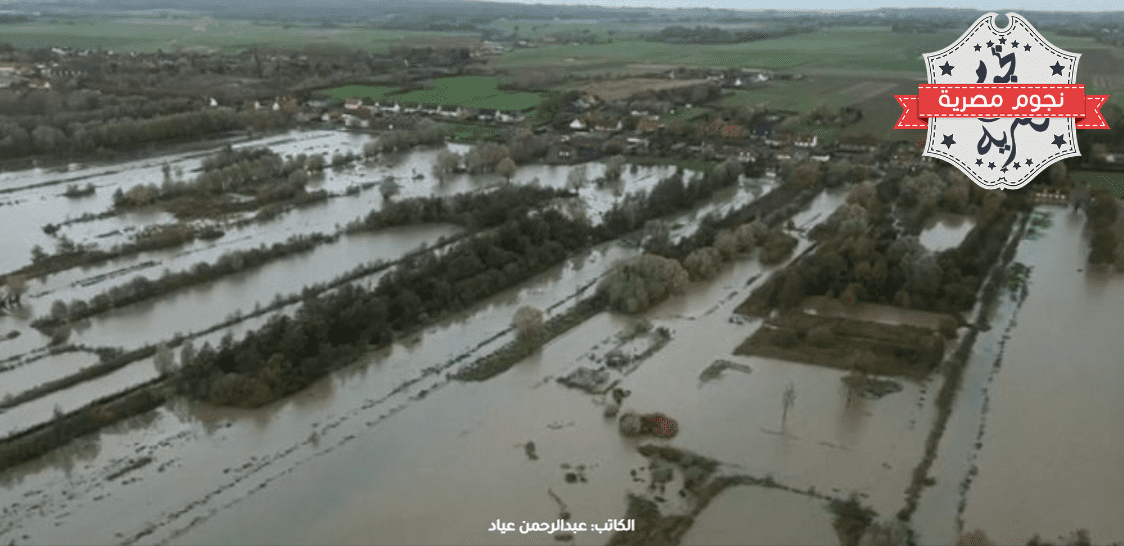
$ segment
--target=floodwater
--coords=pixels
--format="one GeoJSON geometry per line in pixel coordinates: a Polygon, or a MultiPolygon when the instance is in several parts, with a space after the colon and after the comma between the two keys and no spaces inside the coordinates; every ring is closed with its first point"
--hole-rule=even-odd
{"type": "Polygon", "coordinates": [[[748,544],[764,546],[790,546],[796,544],[811,546],[832,546],[838,543],[838,537],[832,525],[832,517],[824,507],[824,501],[797,495],[782,490],[750,487],[732,487],[714,499],[680,541],[682,546],[742,546],[748,544]],[[812,516],[805,519],[794,519],[788,515],[794,513],[812,516]],[[754,510],[745,510],[751,505],[754,510]]]}
{"type": "MultiPolygon", "coordinates": [[[[611,243],[574,257],[561,266],[337,372],[284,401],[250,412],[181,401],[83,439],[32,464],[0,473],[12,500],[0,514],[0,542],[89,544],[124,543],[555,544],[548,533],[488,533],[492,522],[556,521],[564,503],[572,522],[596,523],[625,516],[627,492],[649,495],[647,461],[635,451],[640,442],[663,443],[716,458],[723,473],[768,477],[795,490],[845,498],[854,491],[884,519],[898,512],[937,412],[932,400],[941,379],[902,383],[902,390],[872,401],[848,396],[839,370],[730,353],[761,323],[732,319],[733,309],[774,270],[746,257],[729,265],[715,281],[697,285],[637,318],[603,312],[545,345],[540,352],[485,383],[459,383],[444,376],[512,339],[505,331],[516,308],[530,304],[556,315],[572,305],[578,288],[597,281],[615,260],[635,255],[638,249],[611,243]],[[672,341],[623,379],[624,411],[662,411],[678,421],[680,434],[672,440],[626,440],[602,413],[606,400],[556,383],[607,341],[641,319],[672,330],[672,341]],[[701,384],[699,374],[718,358],[746,365],[751,373],[730,372],[701,384]],[[567,483],[564,466],[583,465],[588,482],[567,483]],[[782,392],[791,383],[796,403],[782,423],[782,392]],[[142,456],[153,462],[117,476],[142,456]],[[524,453],[528,440],[535,442],[536,461],[524,453]]],[[[992,331],[980,335],[931,473],[937,484],[925,489],[913,521],[923,544],[951,544],[960,530],[957,505],[964,499],[963,529],[983,528],[993,540],[1025,542],[1034,532],[1050,538],[1083,527],[1099,542],[1124,539],[1119,517],[1124,480],[1118,455],[1124,447],[1124,427],[1113,411],[1124,387],[1111,356],[1124,353],[1116,325],[1124,295],[1124,278],[1082,271],[1087,253],[1082,216],[1055,209],[1054,225],[1038,240],[1021,242],[1016,260],[1033,267],[1029,296],[1021,307],[1010,301],[999,307],[992,331]],[[979,472],[963,497],[959,486],[975,467],[979,472]]],[[[228,316],[378,258],[388,260],[457,230],[449,226],[423,226],[353,236],[207,285],[96,317],[71,337],[85,344],[133,347],[212,326],[228,316]]],[[[824,501],[794,492],[740,485],[716,497],[683,539],[688,544],[824,544],[837,542],[824,501]]],[[[144,257],[176,270],[226,249],[257,246],[274,225],[288,236],[346,222],[382,203],[376,190],[290,213],[276,222],[237,230],[216,242],[144,257]]],[[[392,172],[405,177],[403,196],[478,190],[501,182],[497,177],[460,175],[439,183],[422,169],[437,150],[421,150],[380,165],[359,165],[326,174],[319,183],[336,190],[392,172]]],[[[150,359],[0,413],[0,435],[156,376],[150,359]]],[[[68,353],[14,367],[0,375],[6,393],[16,393],[94,362],[90,353],[68,353]]],[[[594,217],[626,193],[648,188],[671,169],[653,168],[627,175],[619,188],[584,187],[580,194],[594,217]]],[[[846,192],[827,192],[794,218],[800,243],[794,255],[810,248],[802,230],[829,216],[846,192]]],[[[346,134],[272,143],[295,153],[355,149],[365,140],[346,134]]],[[[922,234],[922,242],[934,250],[959,245],[972,220],[945,218],[922,234]]],[[[872,308],[830,309],[812,304],[817,313],[860,313],[864,319],[931,326],[931,316],[872,308]]],[[[59,275],[37,289],[56,291],[30,304],[43,313],[49,300],[85,294],[71,284],[105,269],[59,275]]],[[[571,167],[526,166],[515,173],[516,182],[563,186],[571,167]]],[[[752,200],[763,183],[747,181],[704,209],[719,210],[752,200]]],[[[0,346],[0,352],[36,350],[45,340],[29,332],[0,346]]],[[[260,326],[272,313],[206,335],[209,341],[260,326]]],[[[679,512],[678,477],[668,484],[663,513],[679,512]]],[[[574,535],[573,544],[603,544],[609,537],[588,531],[574,535]]],[[[700,211],[677,218],[676,237],[688,234],[700,211]]],[[[99,284],[100,290],[128,280],[132,274],[99,284]]],[[[26,320],[5,316],[1,330],[26,320]]]]}
{"type": "MultiPolygon", "coordinates": [[[[39,472],[12,471],[5,476],[23,496],[0,524],[0,535],[47,543],[151,542],[226,543],[230,541],[423,543],[476,541],[527,543],[530,536],[490,536],[483,534],[495,518],[554,521],[559,509],[546,490],[557,492],[577,521],[598,522],[624,516],[624,493],[632,483],[628,471],[647,464],[635,451],[635,442],[620,439],[613,423],[604,421],[597,400],[560,386],[550,378],[566,370],[599,339],[630,324],[631,319],[603,313],[547,345],[538,356],[487,382],[470,384],[449,383],[441,375],[423,370],[429,365],[452,371],[452,357],[464,353],[478,357],[507,340],[501,335],[516,308],[527,303],[546,308],[573,296],[576,288],[598,279],[615,259],[633,255],[637,250],[612,244],[570,260],[566,265],[476,307],[472,312],[372,355],[372,361],[335,374],[289,399],[258,411],[215,410],[199,404],[161,409],[149,416],[150,424],[122,429],[61,451],[59,463],[39,472]],[[102,480],[141,453],[157,461],[127,474],[128,489],[102,480]],[[586,464],[589,483],[565,484],[562,464],[586,464]],[[329,508],[309,519],[307,495],[335,499],[329,508]],[[539,461],[528,461],[519,445],[531,439],[538,445],[539,461]],[[276,492],[308,488],[311,482],[327,488],[280,496],[276,492]],[[84,461],[82,471],[76,473],[67,452],[84,461]],[[277,531],[270,538],[259,535],[266,528],[277,531]],[[382,531],[403,524],[397,535],[382,531]],[[284,506],[261,504],[272,498],[284,506]],[[485,492],[494,503],[479,501],[485,492]],[[127,520],[113,515],[131,513],[127,520]]],[[[725,298],[727,285],[743,285],[760,267],[748,259],[730,270],[716,290],[695,291],[677,311],[702,315],[720,299],[725,312],[709,314],[708,322],[724,324],[737,298],[725,298]]],[[[812,206],[831,212],[842,195],[822,198],[812,206]]],[[[607,539],[590,533],[575,538],[577,544],[596,544],[607,539]]],[[[692,390],[700,368],[686,370],[692,390]]],[[[533,540],[548,544],[553,538],[542,534],[533,540]]],[[[728,348],[710,348],[727,355],[734,343],[728,348]]],[[[835,391],[838,377],[826,379],[835,391]]]]}
{"type": "Polygon", "coordinates": [[[958,246],[975,225],[975,220],[963,214],[938,213],[928,223],[922,231],[919,237],[920,243],[932,252],[937,252],[958,246]]]}
{"type": "MultiPolygon", "coordinates": [[[[298,294],[303,287],[328,280],[361,264],[398,259],[407,252],[460,232],[454,226],[417,226],[344,236],[340,241],[270,262],[263,266],[92,317],[71,330],[70,342],[97,347],[135,348],[187,333],[203,331],[240,313],[244,315],[282,295],[298,294]]],[[[142,275],[152,280],[168,271],[181,272],[200,262],[213,262],[224,253],[282,242],[295,235],[338,232],[341,226],[383,206],[381,193],[369,190],[290,211],[271,221],[240,226],[216,241],[195,241],[181,247],[139,253],[90,267],[75,268],[31,281],[20,316],[0,316],[0,331],[18,331],[21,335],[0,345],[0,357],[15,357],[0,374],[4,395],[21,393],[45,381],[60,379],[98,361],[91,353],[67,353],[24,362],[50,341],[29,326],[31,320],[48,312],[52,301],[86,300],[142,275]]],[[[0,187],[7,197],[0,225],[28,237],[4,239],[9,244],[0,255],[0,265],[10,271],[26,263],[32,246],[39,244],[50,251],[54,241],[40,230],[27,228],[109,210],[113,191],[143,183],[160,183],[163,164],[190,178],[208,153],[192,152],[111,165],[72,166],[52,171],[37,169],[0,175],[0,187]],[[61,193],[69,183],[92,183],[99,189],[93,197],[67,200],[61,193]]],[[[440,181],[426,173],[440,149],[430,148],[384,157],[383,163],[359,161],[340,169],[329,169],[309,186],[339,191],[391,175],[402,184],[401,198],[477,191],[506,182],[496,175],[459,175],[440,181]]],[[[129,380],[117,383],[100,378],[12,410],[0,419],[0,433],[24,429],[50,418],[55,405],[68,409],[152,378],[151,364],[145,360],[112,375],[129,380]]],[[[334,131],[294,132],[284,135],[236,143],[233,147],[266,146],[281,155],[359,153],[370,136],[334,131]]],[[[123,241],[137,229],[174,220],[164,212],[143,211],[65,225],[59,232],[79,243],[107,246],[123,241]]],[[[580,192],[592,219],[596,220],[627,193],[648,190],[661,178],[674,173],[674,167],[660,166],[626,170],[618,183],[601,187],[589,183],[580,192]]],[[[564,188],[572,166],[529,165],[518,169],[513,182],[564,188]]],[[[207,335],[197,342],[218,340],[228,332],[239,335],[266,319],[259,317],[207,335]]],[[[602,175],[605,166],[593,163],[585,167],[590,181],[602,175]]],[[[469,147],[451,144],[449,148],[461,154],[469,147]]],[[[377,281],[379,274],[360,280],[365,283],[377,281]]]]}
{"type": "Polygon", "coordinates": [[[1053,213],[1053,226],[1044,230],[1042,238],[1022,241],[1015,260],[1032,267],[1030,290],[1001,349],[989,363],[995,370],[986,383],[964,384],[964,391],[987,390],[985,414],[972,416],[983,435],[978,453],[954,453],[971,457],[979,472],[971,484],[963,517],[964,529],[983,529],[998,544],[1024,543],[1035,533],[1049,539],[1087,528],[1096,545],[1124,540],[1124,464],[1124,423],[1117,409],[1124,394],[1118,355],[1124,354],[1124,340],[1120,335],[1121,310],[1124,306],[1124,278],[1118,274],[1086,271],[1088,248],[1084,215],[1059,207],[1041,207],[1053,213]],[[1018,491],[1018,503],[1010,502],[1013,492],[1018,491]]]}
{"type": "MultiPolygon", "coordinates": [[[[1087,271],[1088,247],[1084,216],[1061,207],[1042,206],[1039,210],[1053,212],[1053,223],[1038,240],[1022,240],[1015,260],[1031,267],[1029,294],[1019,309],[1010,303],[999,311],[1013,315],[1013,321],[994,321],[999,341],[978,346],[958,396],[949,429],[942,441],[938,463],[944,458],[943,471],[934,475],[939,483],[959,485],[968,475],[975,473],[967,492],[962,530],[983,529],[996,544],[1022,544],[1037,533],[1047,540],[1080,529],[1088,529],[1095,544],[1124,541],[1124,467],[1119,454],[1124,453],[1124,424],[1117,409],[1124,394],[1118,356],[1124,352],[1119,326],[1124,302],[1124,278],[1116,274],[1087,271]]],[[[954,500],[921,520],[930,543],[949,542],[956,531],[955,494],[944,493],[954,500]]]]}

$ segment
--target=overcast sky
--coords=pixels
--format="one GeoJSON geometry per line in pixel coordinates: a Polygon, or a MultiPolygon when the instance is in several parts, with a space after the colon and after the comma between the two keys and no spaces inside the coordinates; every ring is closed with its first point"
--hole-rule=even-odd
{"type": "Polygon", "coordinates": [[[552,1],[518,0],[523,3],[578,4],[608,6],[674,8],[681,7],[701,7],[754,10],[865,10],[881,8],[936,7],[951,8],[967,8],[1004,13],[1012,11],[1122,11],[1124,3],[1118,0],[1091,0],[1086,2],[1041,0],[1018,0],[1006,7],[977,2],[958,0],[921,0],[891,1],[869,0],[773,0],[751,1],[727,0],[580,0],[552,1]]]}

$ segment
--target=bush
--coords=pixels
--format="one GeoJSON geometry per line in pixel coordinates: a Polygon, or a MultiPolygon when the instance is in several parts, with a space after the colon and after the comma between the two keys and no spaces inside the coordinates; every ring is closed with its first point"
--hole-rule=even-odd
{"type": "Polygon", "coordinates": [[[699,281],[708,280],[714,278],[718,273],[721,261],[721,257],[718,251],[712,247],[703,247],[692,252],[684,259],[684,266],[693,280],[699,281]]]}
{"type": "Polygon", "coordinates": [[[794,250],[798,243],[797,239],[780,230],[775,230],[767,236],[765,243],[762,246],[760,259],[763,264],[768,265],[773,265],[781,262],[794,250]]]}
{"type": "Polygon", "coordinates": [[[625,313],[638,313],[662,301],[671,294],[681,292],[685,286],[689,277],[687,271],[676,260],[648,254],[640,256],[618,263],[600,285],[599,289],[609,297],[610,306],[625,313]]]}

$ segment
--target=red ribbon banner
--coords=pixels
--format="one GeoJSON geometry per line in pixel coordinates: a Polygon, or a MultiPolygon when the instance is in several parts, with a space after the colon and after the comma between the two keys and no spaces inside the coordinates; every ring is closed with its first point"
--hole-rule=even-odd
{"type": "Polygon", "coordinates": [[[940,85],[921,84],[918,95],[894,95],[904,110],[894,129],[916,129],[928,127],[927,118],[943,117],[998,118],[1004,117],[1023,118],[1076,118],[1078,129],[1109,129],[1108,125],[1100,111],[1109,95],[1084,95],[1084,85],[1078,84],[1037,85],[1031,84],[1007,84],[1001,85],[979,84],[940,85]]]}

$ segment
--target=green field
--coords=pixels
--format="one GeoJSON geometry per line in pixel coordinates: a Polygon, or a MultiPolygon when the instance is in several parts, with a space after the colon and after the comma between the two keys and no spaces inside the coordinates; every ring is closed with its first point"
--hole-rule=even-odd
{"type": "Polygon", "coordinates": [[[502,110],[523,110],[535,107],[544,99],[536,93],[520,92],[511,93],[502,91],[497,88],[497,79],[492,77],[472,76],[461,76],[434,80],[430,88],[394,95],[392,99],[402,102],[436,103],[445,106],[461,106],[502,110]]]}
{"type": "Polygon", "coordinates": [[[357,97],[373,100],[389,100],[400,103],[432,103],[450,107],[457,106],[503,110],[524,110],[536,107],[543,99],[539,94],[524,92],[505,92],[497,88],[498,81],[495,77],[472,76],[459,76],[434,80],[428,88],[403,92],[394,87],[382,86],[351,85],[321,90],[320,93],[341,99],[357,97]]]}
{"type": "Polygon", "coordinates": [[[223,20],[214,20],[208,17],[169,17],[95,18],[91,17],[53,24],[13,24],[0,26],[1,41],[23,48],[66,47],[74,48],[150,52],[158,50],[172,51],[208,48],[223,51],[235,51],[253,47],[271,47],[301,49],[308,47],[361,49],[379,53],[386,53],[391,46],[408,37],[445,36],[449,33],[428,33],[356,28],[324,28],[294,25],[287,28],[279,24],[223,20]]]}
{"type": "Polygon", "coordinates": [[[1119,197],[1124,197],[1124,173],[1099,172],[1081,171],[1075,171],[1070,173],[1072,180],[1079,185],[1088,185],[1092,187],[1107,189],[1119,197]]]}
{"type": "Polygon", "coordinates": [[[502,136],[501,132],[498,128],[484,125],[465,123],[446,123],[450,128],[449,134],[451,140],[461,143],[472,144],[482,140],[489,141],[500,141],[502,136]]]}
{"type": "Polygon", "coordinates": [[[844,69],[906,71],[919,72],[922,68],[920,54],[941,49],[956,39],[960,34],[942,33],[919,35],[898,34],[882,27],[838,27],[815,33],[737,44],[673,44],[635,40],[616,40],[610,44],[543,47],[510,51],[494,63],[501,68],[530,68],[544,66],[573,66],[611,62],[623,64],[644,63],[659,65],[745,67],[780,69],[812,67],[844,69]]]}
{"type": "Polygon", "coordinates": [[[384,86],[350,85],[322,90],[319,92],[338,99],[345,100],[351,97],[357,97],[365,99],[378,101],[396,89],[394,87],[384,86]]]}
{"type": "Polygon", "coordinates": [[[779,81],[771,82],[763,87],[736,91],[731,95],[718,100],[716,104],[725,107],[750,107],[762,105],[772,110],[808,111],[821,104],[833,110],[856,102],[852,97],[838,92],[849,86],[850,80],[829,78],[818,78],[813,80],[779,81]]]}

